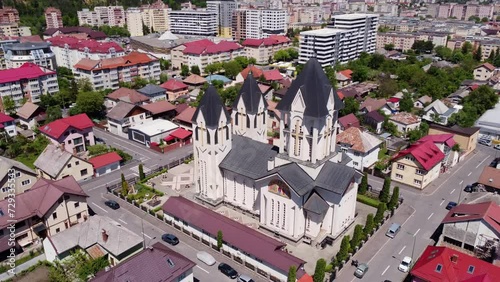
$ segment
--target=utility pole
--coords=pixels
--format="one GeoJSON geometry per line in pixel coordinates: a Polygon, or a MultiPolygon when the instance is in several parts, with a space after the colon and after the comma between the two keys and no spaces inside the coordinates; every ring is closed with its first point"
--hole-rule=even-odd
{"type": "Polygon", "coordinates": [[[413,236],[413,244],[411,256],[412,260],[412,265],[414,262],[414,253],[416,241],[416,234],[415,234],[408,232],[406,233],[413,236]]]}

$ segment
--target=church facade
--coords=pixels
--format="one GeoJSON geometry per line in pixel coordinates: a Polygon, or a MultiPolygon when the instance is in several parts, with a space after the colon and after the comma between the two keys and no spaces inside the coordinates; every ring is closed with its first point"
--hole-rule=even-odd
{"type": "Polygon", "coordinates": [[[258,216],[262,227],[294,241],[304,238],[321,239],[326,236],[337,237],[354,221],[357,189],[362,175],[354,169],[346,166],[342,161],[342,154],[336,151],[336,130],[338,126],[338,112],[344,105],[331,85],[317,60],[313,58],[309,60],[276,108],[280,113],[280,137],[276,147],[267,142],[267,104],[252,75],[248,75],[232,108],[231,116],[227,111],[214,87],[210,86],[204,95],[193,117],[195,180],[195,185],[198,198],[214,205],[225,203],[231,204],[258,216]]]}

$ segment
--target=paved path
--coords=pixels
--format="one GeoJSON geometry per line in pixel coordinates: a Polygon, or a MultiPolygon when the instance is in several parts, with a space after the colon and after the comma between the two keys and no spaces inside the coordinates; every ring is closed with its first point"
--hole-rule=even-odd
{"type": "MultiPolygon", "coordinates": [[[[37,264],[39,261],[43,261],[46,259],[45,254],[42,254],[20,265],[16,266],[15,271],[14,269],[15,274],[17,274],[26,269],[27,269],[32,266],[37,264]]],[[[8,272],[0,274],[0,281],[4,281],[10,278],[12,278],[15,276],[13,275],[12,275],[8,272]]]]}

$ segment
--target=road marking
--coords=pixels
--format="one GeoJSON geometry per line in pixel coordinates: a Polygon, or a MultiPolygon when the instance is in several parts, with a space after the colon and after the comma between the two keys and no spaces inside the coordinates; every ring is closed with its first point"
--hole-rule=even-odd
{"type": "Polygon", "coordinates": [[[401,254],[406,247],[406,244],[400,251],[398,254],[399,256],[401,254]]]}
{"type": "Polygon", "coordinates": [[[472,172],[471,172],[467,175],[470,176],[472,172]]]}
{"type": "Polygon", "coordinates": [[[428,220],[432,217],[434,213],[431,213],[429,217],[428,216],[428,220]]]}
{"type": "Polygon", "coordinates": [[[453,189],[450,193],[450,194],[454,193],[456,189],[453,189]]]}
{"type": "Polygon", "coordinates": [[[143,235],[149,239],[151,239],[153,238],[143,232],[141,232],[143,235]]]}
{"type": "Polygon", "coordinates": [[[416,210],[412,207],[410,206],[413,210],[412,214],[409,216],[408,217],[405,221],[406,222],[402,222],[404,223],[400,225],[403,226],[414,214],[416,210]]]}
{"type": "Polygon", "coordinates": [[[124,223],[124,224],[128,224],[128,223],[121,219],[117,219],[120,221],[124,223]]]}
{"type": "Polygon", "coordinates": [[[204,269],[197,265],[195,266],[197,267],[201,270],[207,273],[208,275],[210,272],[204,269]]]}
{"type": "Polygon", "coordinates": [[[377,255],[385,246],[389,241],[389,239],[387,239],[387,240],[383,245],[376,253],[376,254],[372,256],[372,258],[366,263],[369,264],[377,255]]]}
{"type": "Polygon", "coordinates": [[[386,272],[390,266],[389,264],[384,271],[383,271],[381,275],[383,276],[386,272]]]}
{"type": "Polygon", "coordinates": [[[105,212],[108,213],[108,211],[98,205],[94,203],[92,203],[93,205],[105,212]]]}
{"type": "Polygon", "coordinates": [[[415,237],[418,233],[420,231],[420,227],[413,235],[415,237]]]}
{"type": "Polygon", "coordinates": [[[487,157],[476,166],[477,169],[484,161],[485,161],[489,158],[489,156],[487,157]]]}
{"type": "Polygon", "coordinates": [[[445,201],[444,198],[440,204],[441,207],[442,205],[445,201]]]}
{"type": "Polygon", "coordinates": [[[459,184],[460,186],[463,182],[463,179],[459,184]]]}

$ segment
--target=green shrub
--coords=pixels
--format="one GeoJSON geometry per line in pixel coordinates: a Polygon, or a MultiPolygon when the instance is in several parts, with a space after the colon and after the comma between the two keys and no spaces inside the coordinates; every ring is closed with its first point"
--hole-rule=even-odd
{"type": "Polygon", "coordinates": [[[373,207],[378,208],[380,201],[376,199],[371,198],[365,195],[362,195],[358,194],[357,197],[357,201],[362,203],[373,207]]]}

